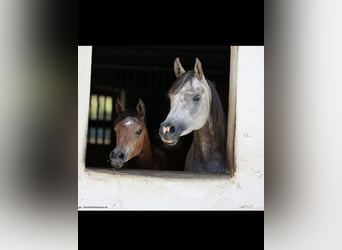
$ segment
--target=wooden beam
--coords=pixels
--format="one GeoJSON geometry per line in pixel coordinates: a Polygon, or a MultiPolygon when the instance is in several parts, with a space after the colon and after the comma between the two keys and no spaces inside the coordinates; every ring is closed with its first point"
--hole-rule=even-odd
{"type": "Polygon", "coordinates": [[[235,156],[234,146],[235,142],[235,135],[236,113],[236,108],[237,86],[237,80],[238,50],[239,46],[231,46],[230,59],[230,72],[229,76],[228,109],[228,114],[227,137],[227,171],[230,176],[233,177],[236,171],[235,156]]]}

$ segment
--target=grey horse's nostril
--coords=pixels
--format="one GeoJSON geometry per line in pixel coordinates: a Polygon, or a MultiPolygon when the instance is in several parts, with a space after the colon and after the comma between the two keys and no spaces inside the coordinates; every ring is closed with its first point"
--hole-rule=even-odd
{"type": "Polygon", "coordinates": [[[168,133],[171,134],[175,133],[175,127],[171,125],[167,126],[162,126],[162,134],[164,135],[168,133]]]}

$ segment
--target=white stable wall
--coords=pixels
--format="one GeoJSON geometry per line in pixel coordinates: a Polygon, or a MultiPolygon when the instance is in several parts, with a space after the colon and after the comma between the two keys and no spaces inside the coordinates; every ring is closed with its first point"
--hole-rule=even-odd
{"type": "Polygon", "coordinates": [[[117,171],[85,169],[85,154],[90,88],[91,46],[80,46],[78,50],[79,80],[79,90],[78,128],[79,132],[78,145],[78,210],[85,210],[164,210],[193,210],[204,209],[227,210],[243,210],[247,209],[264,210],[264,129],[263,125],[264,117],[263,95],[264,91],[264,47],[239,47],[238,52],[237,116],[236,127],[236,155],[237,171],[235,177],[230,179],[225,175],[209,175],[179,172],[151,171],[117,171]]]}

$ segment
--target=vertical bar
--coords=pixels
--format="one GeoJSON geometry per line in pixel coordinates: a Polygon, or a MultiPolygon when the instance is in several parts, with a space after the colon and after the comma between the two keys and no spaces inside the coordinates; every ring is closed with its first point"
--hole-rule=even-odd
{"type": "Polygon", "coordinates": [[[90,127],[90,132],[88,140],[89,138],[89,144],[95,144],[96,142],[96,129],[94,127],[90,127]]]}
{"type": "Polygon", "coordinates": [[[232,178],[234,175],[236,170],[234,146],[235,142],[235,134],[236,112],[236,106],[237,84],[237,80],[238,50],[239,46],[231,46],[230,68],[229,82],[228,107],[228,114],[227,137],[227,167],[228,173],[232,178]]]}
{"type": "Polygon", "coordinates": [[[98,111],[98,120],[104,120],[105,110],[105,96],[101,95],[100,97],[99,95],[98,111]]]}
{"type": "Polygon", "coordinates": [[[104,143],[104,144],[109,145],[111,142],[111,130],[110,128],[106,128],[105,130],[104,143]]]}
{"type": "Polygon", "coordinates": [[[100,96],[96,95],[96,105],[97,103],[96,108],[96,117],[98,118],[96,118],[98,121],[99,109],[99,97],[100,96]]]}
{"type": "Polygon", "coordinates": [[[103,144],[103,128],[98,128],[97,131],[97,144],[103,144]]]}
{"type": "Polygon", "coordinates": [[[111,96],[107,96],[106,98],[105,107],[105,119],[106,121],[110,121],[112,119],[112,115],[113,103],[112,98],[111,96]]]}
{"type": "Polygon", "coordinates": [[[91,96],[90,105],[91,105],[90,110],[90,119],[92,120],[96,120],[97,118],[97,107],[98,105],[97,100],[97,96],[96,94],[92,94],[91,96]]]}

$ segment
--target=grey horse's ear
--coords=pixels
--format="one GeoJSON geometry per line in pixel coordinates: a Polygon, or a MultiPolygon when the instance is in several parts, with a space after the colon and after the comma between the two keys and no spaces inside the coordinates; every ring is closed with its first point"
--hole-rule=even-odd
{"type": "Polygon", "coordinates": [[[139,99],[138,103],[136,107],[137,111],[138,114],[141,119],[144,119],[145,115],[145,106],[143,101],[139,98],[139,99]]]}
{"type": "Polygon", "coordinates": [[[177,78],[186,71],[184,69],[182,66],[179,58],[177,57],[174,62],[174,71],[175,75],[177,78]]]}
{"type": "Polygon", "coordinates": [[[197,57],[196,60],[194,68],[195,76],[200,80],[202,80],[204,74],[203,73],[202,65],[199,59],[197,57]]]}
{"type": "Polygon", "coordinates": [[[119,114],[125,110],[123,105],[121,103],[119,99],[120,98],[117,98],[115,106],[116,113],[119,114]]]}

